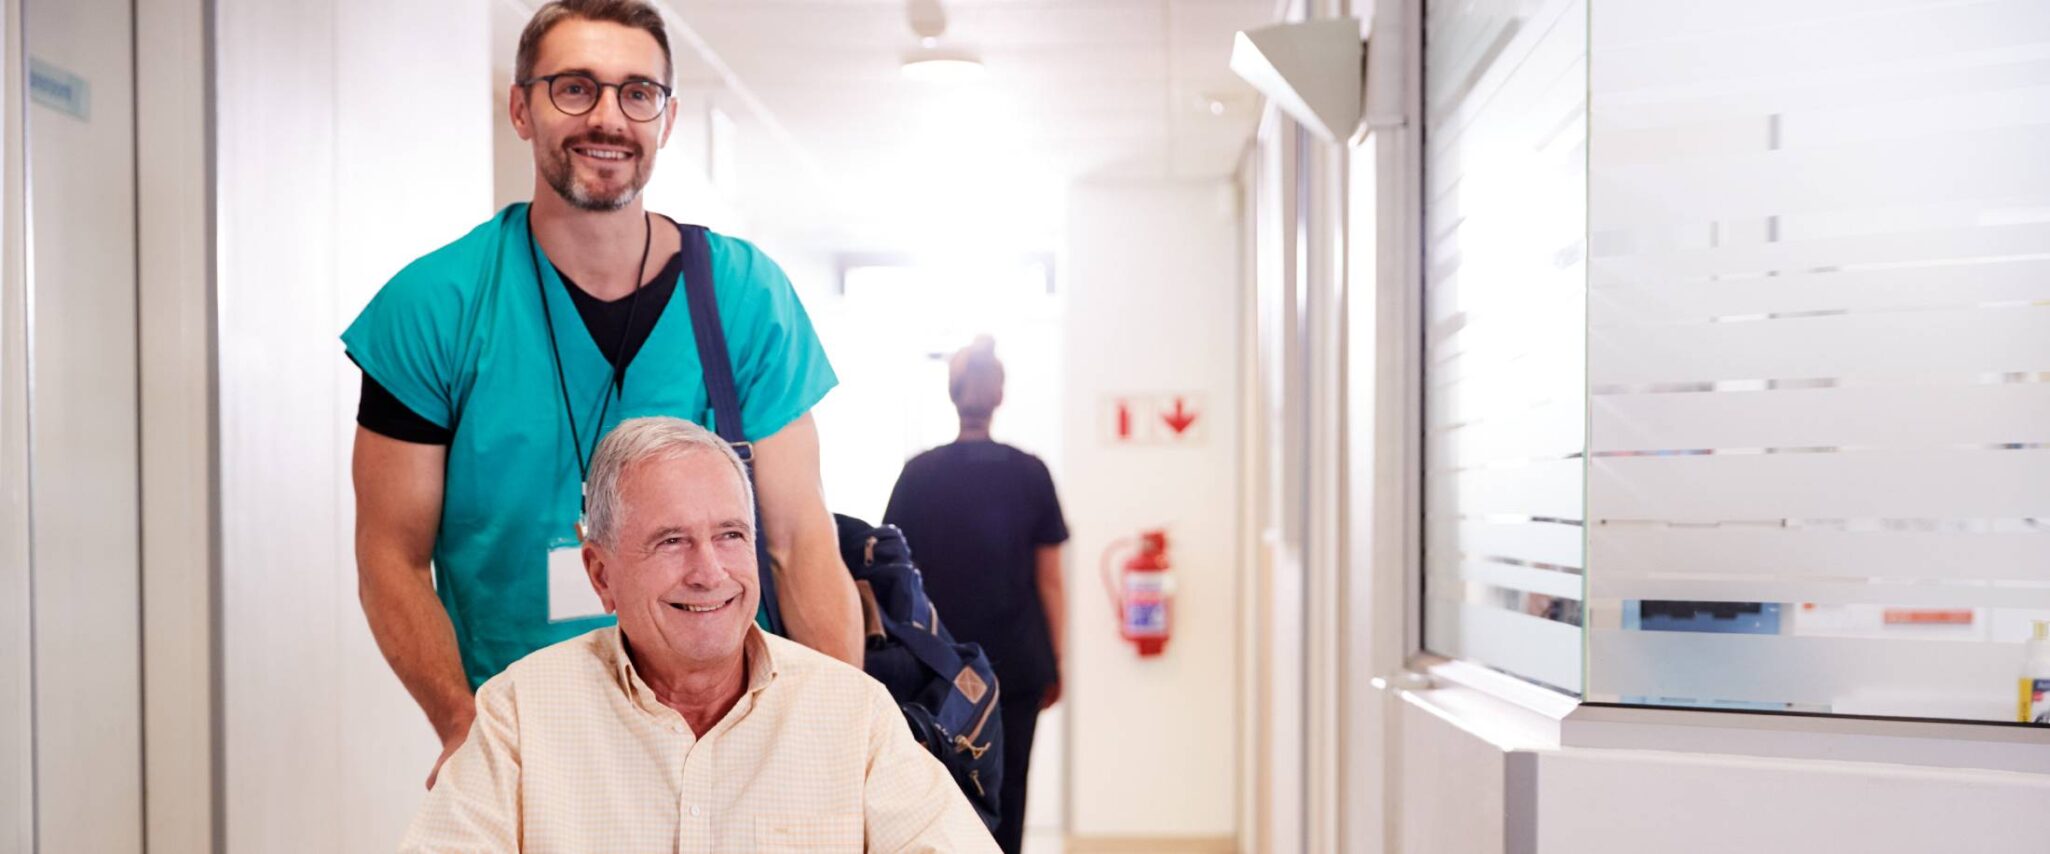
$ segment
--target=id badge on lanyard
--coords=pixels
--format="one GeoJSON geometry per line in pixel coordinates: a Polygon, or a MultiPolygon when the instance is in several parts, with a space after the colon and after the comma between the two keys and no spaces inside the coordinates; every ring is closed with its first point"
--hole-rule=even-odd
{"type": "Polygon", "coordinates": [[[581,619],[602,615],[605,611],[603,604],[591,582],[583,561],[581,544],[573,537],[558,537],[549,541],[547,547],[549,619],[553,622],[581,619]]]}

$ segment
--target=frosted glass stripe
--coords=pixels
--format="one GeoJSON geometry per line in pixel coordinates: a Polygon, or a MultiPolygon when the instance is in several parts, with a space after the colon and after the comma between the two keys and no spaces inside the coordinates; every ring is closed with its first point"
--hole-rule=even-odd
{"type": "Polygon", "coordinates": [[[1706,701],[1784,702],[1828,708],[1847,703],[1863,704],[1875,695],[1922,699],[1932,703],[1974,699],[1995,718],[2011,717],[2020,651],[2016,645],[1891,638],[1842,638],[1591,629],[1588,634],[1592,662],[1590,693],[1604,696],[1678,698],[1706,701]]]}
{"type": "Polygon", "coordinates": [[[1793,318],[1759,322],[1611,327],[1589,332],[1589,380],[1596,385],[1637,385],[1662,382],[1734,379],[1841,378],[1880,378],[2050,369],[2050,307],[2026,307],[1793,318]]]}
{"type": "MultiPolygon", "coordinates": [[[[2018,88],[2050,82],[2050,45],[2040,41],[2024,41],[1976,54],[1949,52],[1917,58],[1900,57],[1797,79],[1742,77],[1711,79],[1655,88],[1597,90],[1606,108],[1591,117],[1603,133],[1755,118],[1775,114],[1810,114],[1887,104],[1922,103],[1977,90],[2018,88]]],[[[1917,122],[1901,122],[1896,134],[1927,125],[1917,122]]]]}
{"type": "MultiPolygon", "coordinates": [[[[1427,298],[1435,312],[1427,341],[1431,352],[1440,355],[1470,351],[1475,346],[1462,339],[1476,336],[1484,347],[1504,326],[1521,332],[1512,341],[1549,340],[1577,338],[1585,308],[1585,272],[1575,248],[1580,237],[1576,234],[1522,248],[1520,258],[1543,264],[1544,268],[1506,279],[1500,265],[1479,265],[1468,271],[1472,282],[1457,279],[1431,291],[1427,298]],[[1532,335],[1540,329],[1548,334],[1532,335]]],[[[1513,341],[1494,342],[1505,347],[1513,341]]]]}
{"type": "Polygon", "coordinates": [[[1768,577],[1686,578],[1617,573],[1606,570],[1588,586],[1590,597],[1602,600],[1672,600],[1681,601],[1852,604],[1955,609],[1989,607],[2050,610],[2050,587],[1976,584],[1920,584],[1884,582],[1861,579],[1799,581],[1768,577]]]}
{"type": "Polygon", "coordinates": [[[1580,526],[1549,522],[1503,522],[1463,521],[1454,526],[1442,526],[1435,531],[1444,540],[1433,545],[1437,548],[1462,553],[1469,558],[1499,557],[1576,569],[1583,566],[1583,530],[1580,526]]]}
{"type": "Polygon", "coordinates": [[[1699,522],[1831,518],[1989,518],[2050,517],[2050,449],[1985,451],[1963,450],[1676,456],[1602,457],[1592,461],[1589,484],[1590,513],[1593,518],[1699,522]]]}
{"type": "MultiPolygon", "coordinates": [[[[2024,85],[2010,85],[1988,91],[1927,91],[1917,98],[1894,92],[1884,99],[1854,97],[1860,87],[1836,86],[1831,93],[1841,96],[1830,103],[1805,105],[1796,121],[1779,125],[1778,148],[1788,150],[1864,145],[1884,140],[1927,139],[1934,128],[1945,134],[2050,122],[2050,63],[2041,63],[2039,69],[2025,66],[2014,73],[2024,85]],[[1915,115],[1915,122],[1900,121],[1903,114],[1915,115]]],[[[1601,154],[1604,166],[1710,161],[1737,152],[1758,151],[1767,125],[1762,117],[1783,113],[1783,107],[1771,105],[1734,115],[1674,117],[1671,123],[1621,127],[1604,123],[1601,154]]]]}
{"type": "Polygon", "coordinates": [[[1577,601],[1582,599],[1585,580],[1581,576],[1555,570],[1541,569],[1494,562],[1468,560],[1461,565],[1460,575],[1463,579],[1502,588],[1534,593],[1577,601]]]}
{"type": "Polygon", "coordinates": [[[1922,310],[2019,301],[2050,301],[2050,258],[2008,262],[1785,275],[1767,278],[1678,283],[1658,281],[1603,286],[1588,294],[1589,326],[1596,329],[1620,325],[1708,321],[1717,318],[1820,311],[1922,310]]]}
{"type": "Polygon", "coordinates": [[[1733,449],[1839,447],[1928,447],[2050,441],[2050,382],[1937,385],[1933,384],[1743,391],[1596,395],[1591,402],[1591,439],[1594,452],[1728,448],[1733,449]]]}
{"type": "Polygon", "coordinates": [[[1656,571],[1690,575],[1767,573],[1790,581],[1822,577],[1865,577],[1908,579],[2050,581],[2050,526],[2035,532],[1856,531],[1735,525],[1695,528],[1654,525],[1600,525],[1589,540],[1592,595],[1610,598],[1609,581],[1656,571]]]}
{"type": "Polygon", "coordinates": [[[1595,221],[1595,256],[1588,273],[1596,295],[1610,286],[1636,284],[1676,284],[1708,280],[1712,276],[1760,276],[1769,272],[1805,273],[1820,270],[1884,265],[1921,266],[2050,257],[2050,223],[2028,223],[1922,230],[1907,233],[1887,232],[1813,238],[1795,242],[1741,244],[1706,248],[1707,218],[1686,224],[1700,228],[1702,248],[1624,255],[1600,242],[1601,236],[1622,233],[1619,229],[1640,229],[1642,225],[1612,219],[1604,214],[1595,221]]]}
{"type": "Polygon", "coordinates": [[[1464,603],[1459,607],[1460,621],[1457,626],[1457,642],[1464,656],[1498,669],[1575,693],[1582,687],[1581,631],[1578,627],[1538,617],[1464,603]]]}
{"type": "MultiPolygon", "coordinates": [[[[1782,27],[1809,22],[1827,21],[1838,27],[1845,26],[1841,19],[1910,12],[1930,5],[1929,0],[1803,0],[1797,3],[1786,0],[1719,0],[1715,3],[1640,2],[1605,5],[1599,10],[1603,26],[1593,32],[1596,47],[1608,51],[1636,44],[1670,45],[1676,34],[1707,33],[1719,31],[1747,32],[1757,28],[1782,27]]],[[[1715,62],[1718,55],[1694,57],[1696,62],[1715,62]]]]}
{"type": "Polygon", "coordinates": [[[1559,459],[1583,453],[1586,435],[1581,419],[1582,401],[1553,401],[1513,415],[1440,431],[1434,438],[1450,458],[1432,461],[1433,467],[1453,467],[1449,463],[1559,459]]]}
{"type": "Polygon", "coordinates": [[[1524,515],[1577,520],[1582,515],[1583,463],[1576,459],[1464,471],[1451,477],[1449,497],[1456,499],[1460,514],[1469,516],[1524,515]]]}
{"type": "Polygon", "coordinates": [[[1646,226],[1792,214],[1864,207],[1937,203],[1963,198],[2039,197],[2050,193],[2050,170],[1988,170],[1985,162],[2017,162],[2050,149],[2050,128],[2029,127],[1942,134],[1918,139],[1874,142],[1855,146],[1765,152],[1762,139],[1757,153],[1734,153],[1721,158],[1660,165],[1621,165],[1596,169],[1590,179],[1591,204],[1606,211],[1604,220],[1646,226]],[[1918,165],[1913,169],[1894,168],[1909,161],[1918,165]]]}
{"type": "MultiPolygon", "coordinates": [[[[2050,22],[2050,10],[2037,0],[1971,3],[1925,2],[1838,12],[1809,0],[1782,3],[1771,13],[1740,24],[1718,14],[1711,23],[1688,29],[1678,29],[1672,10],[1684,3],[1632,1],[1616,7],[1639,6],[1636,21],[1628,17],[1612,20],[1610,10],[1597,7],[1603,25],[1594,28],[1601,65],[1597,93],[1672,87],[1708,80],[1747,79],[1763,84],[1855,69],[1865,63],[1896,62],[2030,44],[2044,39],[2043,27],[2050,22]]],[[[1701,11],[1721,12],[1723,4],[1716,3],[1701,11]]]]}
{"type": "MultiPolygon", "coordinates": [[[[1582,450],[1586,395],[1578,382],[1561,383],[1554,378],[1549,383],[1521,385],[1506,381],[1511,378],[1483,376],[1470,383],[1462,383],[1435,390],[1426,398],[1426,423],[1432,425],[1430,436],[1434,440],[1457,428],[1498,423],[1521,424],[1550,433],[1555,430],[1570,430],[1575,434],[1573,451],[1582,450]]],[[[1579,362],[1565,363],[1577,367],[1579,362]]]]}

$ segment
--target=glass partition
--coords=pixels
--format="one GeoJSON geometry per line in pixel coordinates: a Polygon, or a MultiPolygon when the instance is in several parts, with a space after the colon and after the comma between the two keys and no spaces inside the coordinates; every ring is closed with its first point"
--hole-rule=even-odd
{"type": "Polygon", "coordinates": [[[2014,721],[2030,622],[2050,610],[2050,266],[2050,6],[2040,2],[1598,1],[1592,5],[1589,339],[1589,700],[1752,709],[2014,721]]]}
{"type": "Polygon", "coordinates": [[[1584,374],[1587,10],[1584,0],[1429,4],[1425,24],[1425,317],[1424,636],[1430,650],[1479,662],[1569,693],[1579,693],[1582,681],[1584,374]]]}
{"type": "Polygon", "coordinates": [[[2027,718],[2035,687],[2050,697],[2050,638],[2029,644],[2034,621],[2050,619],[2050,156],[2050,5],[2028,0],[1729,0],[1482,0],[1425,4],[1425,167],[1424,646],[1598,702],[1987,721],[2027,718]]]}

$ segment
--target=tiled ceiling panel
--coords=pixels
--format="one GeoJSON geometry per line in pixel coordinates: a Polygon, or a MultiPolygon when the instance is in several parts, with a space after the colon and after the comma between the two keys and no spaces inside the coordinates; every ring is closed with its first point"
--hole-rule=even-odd
{"type": "MultiPolygon", "coordinates": [[[[951,0],[943,3],[949,26],[938,47],[971,53],[982,60],[988,72],[976,108],[1001,121],[1004,140],[1014,155],[1062,181],[1109,172],[1127,176],[1192,177],[1229,174],[1257,119],[1258,97],[1227,69],[1233,32],[1272,20],[1276,0],[951,0]]],[[[930,143],[932,129],[947,122],[953,102],[901,75],[905,55],[920,49],[902,0],[667,0],[666,5],[752,98],[729,106],[751,146],[777,144],[802,149],[789,159],[813,163],[851,187],[889,186],[898,170],[917,167],[904,153],[930,143]],[[788,130],[787,136],[762,132],[760,115],[788,130]]],[[[768,197],[782,216],[798,207],[797,198],[819,196],[817,177],[763,164],[777,153],[758,148],[742,156],[758,163],[748,174],[750,197],[768,197]]],[[[813,205],[816,216],[845,215],[826,205],[813,205]]]]}

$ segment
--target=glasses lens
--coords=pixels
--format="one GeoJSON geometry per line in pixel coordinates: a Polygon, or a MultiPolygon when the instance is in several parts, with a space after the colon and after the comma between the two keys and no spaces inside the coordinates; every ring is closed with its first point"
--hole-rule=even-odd
{"type": "Polygon", "coordinates": [[[637,121],[649,121],[660,115],[665,105],[666,97],[661,88],[652,82],[642,81],[632,81],[620,87],[620,105],[624,114],[630,119],[637,121]]]}
{"type": "Polygon", "coordinates": [[[550,85],[550,100],[560,112],[572,115],[580,115],[591,110],[597,101],[599,90],[594,80],[583,75],[569,75],[555,78],[550,85]]]}

